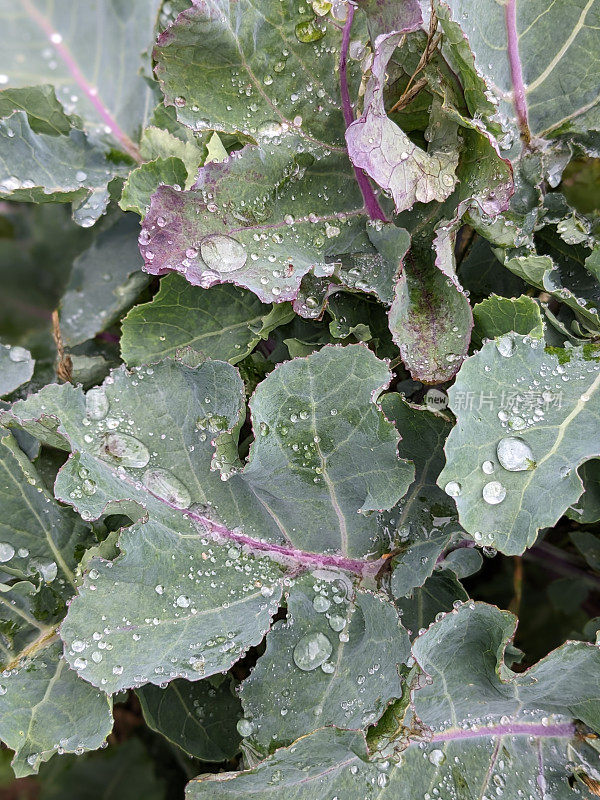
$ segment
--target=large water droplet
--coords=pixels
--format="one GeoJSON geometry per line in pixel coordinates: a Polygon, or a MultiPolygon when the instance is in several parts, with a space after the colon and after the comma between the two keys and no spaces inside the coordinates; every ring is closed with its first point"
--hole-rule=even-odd
{"type": "Polygon", "coordinates": [[[524,471],[534,469],[536,466],[532,451],[528,444],[521,437],[503,437],[497,445],[497,453],[498,459],[502,467],[509,471],[524,471]]]}
{"type": "Polygon", "coordinates": [[[13,346],[9,351],[9,358],[14,362],[22,362],[26,361],[30,358],[30,354],[25,348],[18,346],[13,346]]]}
{"type": "Polygon", "coordinates": [[[96,420],[100,420],[106,417],[109,409],[109,403],[103,388],[92,388],[87,392],[85,400],[86,410],[86,415],[89,419],[96,420]]]}
{"type": "Polygon", "coordinates": [[[459,483],[455,481],[451,481],[446,484],[445,489],[446,494],[452,497],[456,497],[460,495],[461,491],[461,487],[459,483]]]}
{"type": "Polygon", "coordinates": [[[332,652],[332,645],[328,638],[320,632],[308,634],[299,640],[294,649],[293,656],[295,664],[303,671],[311,671],[317,668],[327,660],[332,652]]]}
{"type": "Polygon", "coordinates": [[[298,40],[303,43],[311,43],[319,40],[325,36],[325,26],[321,24],[317,24],[317,20],[314,18],[300,21],[295,28],[295,33],[298,40]]]}
{"type": "Polygon", "coordinates": [[[158,468],[147,470],[143,478],[144,485],[154,494],[165,500],[172,505],[178,508],[187,508],[191,503],[191,496],[186,486],[180,481],[170,472],[164,469],[158,468]]]}
{"type": "Polygon", "coordinates": [[[516,347],[514,339],[512,335],[508,334],[496,339],[496,346],[498,351],[502,356],[507,357],[512,356],[515,351],[515,347],[516,347]]]}
{"type": "Polygon", "coordinates": [[[126,467],[141,468],[147,465],[150,459],[149,451],[143,443],[131,435],[119,433],[110,433],[105,435],[102,446],[102,453],[119,464],[126,467]]]}
{"type": "Polygon", "coordinates": [[[0,562],[4,563],[8,561],[13,557],[15,553],[15,549],[10,543],[0,542],[0,562]]]}
{"type": "Polygon", "coordinates": [[[254,725],[250,719],[242,718],[238,720],[236,727],[239,734],[244,738],[250,736],[254,731],[254,725]]]}
{"type": "Polygon", "coordinates": [[[501,503],[506,498],[506,489],[499,481],[490,481],[483,488],[482,493],[484,501],[492,505],[501,503]]]}
{"type": "Polygon", "coordinates": [[[428,758],[431,763],[437,766],[441,765],[445,761],[446,757],[443,751],[439,749],[433,749],[429,754],[428,758]]]}
{"type": "Polygon", "coordinates": [[[243,267],[247,259],[247,254],[242,244],[232,237],[220,234],[214,234],[204,238],[200,244],[200,250],[202,258],[208,267],[221,273],[228,273],[238,270],[243,267]]]}
{"type": "Polygon", "coordinates": [[[331,604],[329,599],[321,595],[316,595],[313,601],[313,607],[318,613],[322,613],[328,610],[331,604]]]}

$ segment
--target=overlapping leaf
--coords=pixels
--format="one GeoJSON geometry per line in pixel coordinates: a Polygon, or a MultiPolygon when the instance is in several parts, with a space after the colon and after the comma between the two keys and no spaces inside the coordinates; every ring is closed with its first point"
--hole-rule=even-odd
{"type": "MultiPolygon", "coordinates": [[[[349,252],[374,251],[363,230],[369,215],[346,154],[340,93],[350,77],[354,95],[360,71],[355,61],[338,73],[338,56],[341,40],[339,25],[329,16],[317,22],[292,3],[269,3],[258,11],[249,3],[232,5],[212,0],[181,13],[175,24],[161,35],[155,53],[157,73],[168,102],[176,107],[178,118],[196,130],[239,131],[259,143],[232,154],[226,163],[201,167],[193,192],[183,193],[164,187],[156,193],[145,221],[142,245],[147,270],[158,275],[174,269],[183,272],[192,284],[209,286],[226,280],[250,289],[265,303],[296,298],[302,276],[315,267],[325,278],[333,273],[337,255],[349,252]],[[281,58],[274,63],[270,53],[281,52],[281,58]]],[[[309,303],[305,316],[314,316],[309,303]]]]}
{"type": "Polygon", "coordinates": [[[2,522],[0,526],[0,573],[4,582],[30,575],[40,586],[24,580],[0,585],[0,650],[3,669],[0,692],[0,736],[15,752],[13,767],[18,776],[30,774],[56,752],[72,752],[98,748],[110,731],[112,723],[110,704],[103,692],[99,692],[72,672],[62,657],[62,648],[56,630],[64,611],[64,600],[74,592],[75,548],[86,541],[87,528],[72,511],[60,507],[48,492],[37,474],[10,434],[4,430],[0,440],[0,506],[2,522]]]}
{"type": "Polygon", "coordinates": [[[92,338],[112,324],[122,311],[128,307],[147,283],[149,278],[141,271],[142,264],[137,247],[138,221],[135,215],[117,213],[102,229],[89,249],[75,259],[69,282],[61,301],[60,318],[61,333],[67,346],[73,346],[92,338]]]}
{"type": "MultiPolygon", "coordinates": [[[[415,480],[406,494],[385,519],[390,538],[389,545],[393,552],[399,551],[393,563],[394,569],[391,581],[392,594],[396,597],[402,597],[416,587],[421,585],[432,572],[438,558],[450,542],[452,533],[459,529],[454,502],[435,483],[444,463],[443,446],[451,427],[447,420],[425,408],[420,408],[408,403],[398,394],[388,392],[382,400],[382,408],[388,419],[392,420],[402,435],[398,453],[405,458],[409,456],[415,462],[415,480]]],[[[440,398],[446,399],[440,391],[440,398]]]]}
{"type": "Polygon", "coordinates": [[[7,345],[0,345],[0,397],[9,394],[32,378],[35,362],[31,356],[30,352],[19,346],[11,347],[7,345]]]}
{"type": "Polygon", "coordinates": [[[318,727],[331,724],[344,728],[361,729],[379,719],[389,702],[402,694],[401,668],[411,652],[407,635],[400,625],[397,613],[389,601],[366,592],[355,592],[349,580],[340,580],[339,573],[321,571],[296,584],[291,590],[287,602],[287,619],[274,625],[267,637],[267,649],[240,690],[249,741],[254,748],[265,753],[293,741],[318,727]]]}
{"type": "MultiPolygon", "coordinates": [[[[408,716],[396,733],[398,753],[385,760],[370,760],[362,734],[324,728],[282,749],[252,769],[243,772],[200,777],[188,785],[187,798],[237,798],[256,793],[265,798],[286,791],[299,800],[342,795],[348,798],[398,798],[410,800],[427,789],[431,794],[455,799],[493,792],[517,797],[522,786],[530,784],[560,799],[572,797],[571,781],[584,776],[595,781],[597,757],[592,741],[578,736],[573,719],[580,719],[597,732],[600,719],[599,697],[589,695],[588,679],[600,671],[600,652],[595,645],[571,641],[523,674],[515,674],[502,664],[502,654],[514,631],[514,617],[491,606],[469,603],[438,621],[414,643],[413,654],[431,681],[413,692],[412,705],[420,723],[408,716]]],[[[593,797],[583,782],[577,784],[583,797],[593,797]]]]}
{"type": "Polygon", "coordinates": [[[204,362],[196,370],[168,360],[152,368],[114,372],[104,385],[86,394],[69,386],[51,386],[13,407],[13,421],[74,452],[57,478],[56,496],[74,505],[85,519],[94,519],[110,510],[138,517],[143,509],[150,519],[122,532],[119,545],[123,554],[113,563],[96,559],[61,628],[69,662],[87,680],[109,692],[148,682],[159,684],[179,676],[195,679],[226,669],[266,632],[281,592],[279,567],[267,557],[312,567],[338,566],[361,574],[365,565],[355,558],[375,550],[378,525],[374,510],[393,506],[412,480],[412,468],[396,456],[397,434],[371,400],[388,379],[387,367],[362,345],[326,349],[306,359],[284,364],[261,384],[252,402],[253,423],[258,434],[248,464],[241,473],[230,475],[239,460],[230,434],[243,412],[243,388],[234,368],[221,362],[204,362]],[[226,480],[211,468],[215,442],[217,460],[226,480]],[[238,547],[246,545],[264,557],[245,555],[238,547]],[[93,637],[102,620],[104,635],[93,637]],[[214,543],[215,535],[230,543],[214,543]]]}
{"type": "Polygon", "coordinates": [[[474,64],[464,55],[465,70],[470,73],[472,86],[478,88],[465,96],[475,114],[481,104],[481,89],[477,84],[476,75],[482,76],[490,90],[495,93],[502,113],[509,118],[518,137],[520,131],[526,139],[559,135],[566,132],[586,131],[598,125],[598,95],[593,80],[588,79],[596,67],[599,49],[598,26],[600,7],[596,1],[555,3],[545,0],[537,4],[510,2],[500,5],[490,0],[454,0],[449,4],[451,16],[463,29],[474,57],[474,64]]]}
{"type": "MultiPolygon", "coordinates": [[[[162,278],[160,290],[150,303],[136,306],[123,321],[121,347],[124,360],[129,365],[151,363],[174,355],[179,348],[189,347],[213,359],[220,359],[234,363],[245,357],[261,337],[255,332],[262,329],[269,309],[252,294],[229,285],[217,286],[207,290],[189,285],[181,276],[169,275],[162,278]]],[[[267,324],[265,336],[270,328],[267,324]]]]}
{"type": "Polygon", "coordinates": [[[214,687],[209,680],[192,682],[179,679],[170,683],[165,689],[149,684],[137,690],[145,720],[151,728],[179,746],[186,752],[198,759],[215,762],[232,758],[239,750],[240,737],[236,729],[236,723],[242,714],[239,700],[235,697],[229,679],[214,687]]]}
{"type": "Polygon", "coordinates": [[[134,157],[140,157],[135,144],[154,104],[152,88],[141,73],[144,67],[148,69],[148,56],[143,54],[151,45],[159,5],[158,1],[134,0],[129,3],[98,3],[91,7],[75,7],[68,1],[25,0],[17,5],[5,1],[0,9],[4,33],[0,69],[6,76],[4,83],[12,88],[51,83],[60,87],[58,98],[68,112],[77,114],[84,121],[85,129],[134,157]]]}

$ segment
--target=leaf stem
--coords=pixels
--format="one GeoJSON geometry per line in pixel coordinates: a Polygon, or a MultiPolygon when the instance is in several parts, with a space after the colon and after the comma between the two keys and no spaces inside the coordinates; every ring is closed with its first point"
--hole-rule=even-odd
{"type": "Polygon", "coordinates": [[[374,561],[366,561],[333,554],[321,554],[304,551],[291,547],[263,541],[251,537],[240,532],[234,531],[202,515],[188,509],[181,509],[166,503],[193,521],[202,525],[208,533],[219,539],[231,541],[256,553],[261,553],[276,560],[293,565],[310,569],[320,569],[334,568],[350,572],[362,577],[368,574],[376,574],[381,565],[381,559],[374,561]]]}
{"type": "Polygon", "coordinates": [[[528,120],[528,112],[522,66],[518,45],[518,38],[516,20],[516,0],[507,0],[505,7],[505,18],[507,33],[507,49],[513,88],[514,103],[522,139],[527,146],[531,142],[531,136],[528,120]]]}
{"type": "Polygon", "coordinates": [[[489,736],[524,735],[523,736],[572,738],[577,730],[574,723],[568,723],[549,725],[544,725],[540,723],[509,723],[504,725],[492,725],[474,729],[452,729],[433,733],[431,741],[436,742],[451,741],[489,736]]]}
{"type": "MultiPolygon", "coordinates": [[[[342,34],[339,66],[340,78],[340,89],[342,104],[342,110],[346,127],[350,126],[354,121],[354,114],[350,98],[347,77],[347,59],[351,28],[356,7],[349,3],[347,7],[348,11],[342,34]]],[[[360,169],[353,165],[355,176],[363,197],[365,208],[371,220],[388,221],[380,205],[366,174],[360,169]]]]}

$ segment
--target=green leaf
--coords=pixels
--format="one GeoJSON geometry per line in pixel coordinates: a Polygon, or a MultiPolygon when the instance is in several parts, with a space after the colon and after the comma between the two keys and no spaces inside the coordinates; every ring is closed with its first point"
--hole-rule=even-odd
{"type": "MultiPolygon", "coordinates": [[[[327,346],[308,357],[279,365],[259,386],[250,404],[254,429],[258,434],[252,448],[249,462],[241,476],[257,495],[264,498],[294,544],[305,549],[320,551],[334,550],[355,557],[377,550],[378,525],[375,516],[367,512],[391,508],[405,493],[414,475],[412,466],[397,456],[397,434],[373,400],[389,380],[388,368],[362,344],[340,347],[327,346]]],[[[228,484],[240,494],[235,477],[228,484]]]]}
{"type": "Polygon", "coordinates": [[[258,333],[269,309],[251,293],[229,285],[216,286],[209,289],[191,286],[182,276],[171,274],[161,280],[160,289],[151,302],[134,307],[123,322],[121,343],[122,357],[128,365],[151,363],[176,354],[177,350],[188,346],[209,358],[224,360],[234,363],[246,357],[261,338],[258,333]]]}
{"type": "Polygon", "coordinates": [[[0,737],[15,753],[12,765],[17,778],[36,772],[41,764],[57,752],[70,753],[96,749],[102,745],[112,728],[112,703],[107,696],[84,681],[71,670],[62,657],[62,644],[55,640],[51,645],[18,667],[3,675],[0,702],[0,737]]]}
{"type": "Polygon", "coordinates": [[[588,564],[593,570],[600,571],[600,543],[597,536],[590,532],[586,531],[571,531],[569,535],[573,543],[584,557],[588,564]]]}
{"type": "Polygon", "coordinates": [[[0,427],[0,506],[2,510],[0,517],[0,546],[1,570],[8,570],[11,574],[22,578],[39,572],[46,581],[51,582],[56,578],[58,585],[74,587],[75,549],[86,538],[88,527],[69,509],[62,508],[45,488],[34,467],[18,446],[13,436],[0,427]]]}
{"type": "Polygon", "coordinates": [[[76,113],[83,121],[86,130],[136,159],[139,153],[135,144],[154,104],[154,90],[142,73],[142,69],[150,70],[149,58],[144,53],[151,45],[159,4],[158,0],[103,3],[92,9],[81,7],[75,8],[66,0],[50,4],[40,0],[26,0],[17,7],[10,4],[4,5],[1,14],[4,34],[0,65],[10,87],[20,87],[51,82],[59,88],[58,99],[70,113],[76,113]]]}
{"type": "Polygon", "coordinates": [[[53,86],[47,85],[5,89],[0,92],[0,118],[9,117],[14,111],[19,110],[26,112],[30,126],[37,133],[57,136],[62,135],[68,136],[72,127],[78,127],[76,118],[66,116],[63,106],[58,102],[53,86]]]}
{"type": "Polygon", "coordinates": [[[445,555],[444,559],[440,562],[439,566],[443,568],[452,570],[457,578],[461,579],[470,576],[480,570],[482,566],[483,559],[480,551],[474,548],[468,547],[459,547],[445,555]]]}
{"type": "Polygon", "coordinates": [[[33,374],[35,360],[31,358],[31,353],[24,348],[18,346],[0,345],[0,396],[4,396],[11,393],[20,386],[30,380],[33,374]]]}
{"type": "Polygon", "coordinates": [[[457,371],[467,351],[472,327],[472,313],[469,302],[456,277],[451,246],[437,252],[427,236],[413,236],[411,249],[404,259],[403,268],[396,285],[394,301],[389,311],[389,323],[393,338],[399,348],[404,363],[413,378],[431,384],[439,383],[450,379],[457,371]]]}
{"type": "Polygon", "coordinates": [[[107,185],[114,175],[124,171],[109,162],[101,151],[92,145],[82,131],[72,129],[67,137],[34,132],[24,111],[17,111],[9,117],[0,121],[0,156],[2,163],[0,170],[0,197],[18,201],[37,202],[74,202],[74,219],[84,227],[89,227],[104,211],[109,199],[107,185]]]}
{"type": "MultiPolygon", "coordinates": [[[[249,145],[233,153],[225,163],[208,163],[199,170],[194,188],[188,192],[177,191],[174,187],[161,186],[153,196],[150,209],[144,220],[140,243],[146,271],[160,275],[177,270],[192,284],[206,288],[221,282],[231,282],[251,290],[265,303],[293,300],[297,295],[302,277],[313,268],[319,277],[332,276],[340,253],[373,250],[365,229],[367,217],[362,196],[345,153],[308,148],[299,133],[286,133],[258,146],[249,145]]],[[[299,310],[307,316],[314,316],[314,310],[299,310]]]]}
{"type": "MultiPolygon", "coordinates": [[[[194,130],[236,131],[254,139],[267,138],[283,127],[298,131],[308,145],[315,143],[340,150],[343,145],[344,122],[340,104],[337,72],[341,34],[339,26],[315,20],[310,7],[276,0],[266,0],[259,9],[247,0],[231,5],[223,0],[211,0],[180,13],[175,23],[160,36],[153,54],[157,63],[156,72],[168,105],[175,105],[178,119],[194,130]],[[315,24],[316,39],[308,41],[302,30],[315,24]]],[[[350,67],[353,92],[357,88],[360,72],[356,61],[350,67]]]]}
{"type": "Polygon", "coordinates": [[[73,259],[90,244],[94,234],[92,230],[83,229],[72,221],[65,206],[6,203],[0,218],[2,233],[0,240],[0,280],[3,288],[0,294],[0,336],[2,340],[22,345],[28,348],[39,341],[40,331],[50,327],[51,312],[56,308],[66,285],[73,259]],[[39,268],[43,262],[44,270],[39,268]]]}
{"type": "Polygon", "coordinates": [[[123,554],[113,563],[96,559],[61,628],[69,661],[87,680],[110,691],[147,682],[159,684],[179,676],[195,679],[226,669],[251,645],[258,643],[268,628],[281,592],[279,567],[266,556],[253,558],[214,540],[215,535],[280,561],[323,567],[335,566],[362,574],[367,565],[351,558],[377,549],[378,518],[365,512],[393,506],[412,478],[412,467],[397,459],[395,430],[372,402],[372,395],[389,380],[388,368],[362,345],[326,349],[306,359],[283,364],[258,387],[251,404],[254,427],[259,433],[246,468],[224,482],[218,472],[210,470],[215,440],[219,460],[227,478],[237,458],[228,435],[243,414],[241,383],[233,368],[220,362],[206,362],[194,370],[169,361],[152,368],[113,372],[102,387],[84,394],[71,386],[51,386],[13,407],[13,421],[75,452],[57,477],[56,494],[90,520],[112,511],[138,517],[142,506],[150,519],[122,532],[118,546],[123,554]],[[93,635],[103,615],[107,633],[101,640],[113,647],[99,652],[93,635]],[[317,555],[335,549],[343,555],[317,555]],[[242,524],[244,535],[231,529],[242,524]],[[62,425],[58,434],[53,419],[62,425]]]}
{"type": "Polygon", "coordinates": [[[426,151],[413,142],[401,128],[387,116],[384,99],[384,89],[387,67],[391,57],[406,35],[401,32],[393,32],[379,37],[376,43],[370,78],[366,86],[365,113],[361,118],[351,123],[346,132],[349,157],[356,167],[364,170],[380,186],[392,195],[397,213],[412,208],[415,203],[443,202],[452,192],[457,182],[456,170],[458,158],[457,126],[448,120],[437,121],[438,112],[434,110],[431,118],[436,118],[436,124],[431,126],[428,137],[430,144],[426,151]]]}
{"type": "MultiPolygon", "coordinates": [[[[280,796],[283,790],[298,800],[338,796],[353,800],[376,795],[383,800],[412,800],[427,787],[445,797],[470,798],[499,790],[507,797],[516,797],[524,784],[540,787],[540,791],[562,800],[572,797],[571,774],[588,777],[588,787],[596,774],[597,755],[592,739],[578,733],[573,719],[579,719],[597,731],[600,721],[598,699],[589,697],[588,678],[597,679],[600,672],[600,648],[584,642],[568,642],[523,674],[516,674],[501,662],[514,630],[514,616],[484,604],[467,603],[430,627],[413,645],[413,655],[428,677],[412,695],[412,710],[425,727],[415,726],[412,714],[399,726],[396,753],[391,745],[388,759],[370,761],[363,735],[325,727],[281,749],[255,767],[242,772],[201,776],[187,786],[188,799],[230,800],[255,795],[266,798],[280,796]]],[[[593,798],[581,783],[582,797],[593,798]]]]}
{"type": "Polygon", "coordinates": [[[234,695],[229,681],[225,681],[218,686],[214,686],[207,680],[194,682],[178,679],[173,681],[164,689],[149,684],[136,690],[146,722],[149,726],[195,758],[205,761],[217,762],[231,759],[239,750],[240,737],[236,729],[236,723],[241,714],[240,702],[234,695]]]}
{"type": "MultiPolygon", "coordinates": [[[[440,613],[452,611],[454,603],[468,600],[468,595],[457,578],[454,572],[446,569],[431,574],[421,586],[415,587],[407,597],[397,596],[396,605],[401,616],[402,623],[413,639],[422,633],[437,617],[440,613]]],[[[392,582],[392,591],[394,594],[394,587],[392,582]]]]}
{"type": "MultiPolygon", "coordinates": [[[[473,66],[456,32],[465,69],[460,74],[471,81],[471,91],[465,94],[472,114],[482,108],[482,85],[475,77],[475,69],[496,96],[501,113],[507,115],[514,129],[522,131],[526,138],[551,137],[566,132],[585,131],[598,125],[597,91],[587,78],[598,60],[599,44],[597,24],[600,12],[597,0],[590,0],[585,4],[570,2],[559,4],[544,0],[538,4],[509,2],[504,8],[491,0],[460,0],[451,4],[450,15],[462,28],[474,57],[473,66]]],[[[489,101],[484,104],[485,113],[490,113],[489,101]]]]}
{"type": "Polygon", "coordinates": [[[447,614],[413,644],[413,654],[420,666],[434,681],[414,694],[414,707],[419,718],[436,731],[460,728],[460,723],[469,718],[471,728],[489,727],[491,735],[511,734],[510,730],[502,731],[502,726],[523,726],[523,734],[529,726],[533,737],[543,735],[543,727],[551,728],[543,718],[548,713],[552,714],[557,728],[568,720],[579,719],[596,731],[600,723],[600,709],[598,698],[590,696],[585,684],[600,672],[600,648],[583,642],[568,642],[524,673],[514,673],[502,663],[504,649],[512,640],[516,625],[515,616],[487,604],[470,602],[460,607],[456,613],[447,614]],[[473,698],[477,698],[477,709],[473,708],[473,698]]]}
{"type": "Polygon", "coordinates": [[[240,694],[246,718],[245,723],[251,732],[247,738],[251,746],[261,753],[289,743],[319,727],[330,725],[358,730],[379,719],[389,702],[402,694],[401,667],[410,654],[410,644],[405,630],[400,626],[397,613],[389,601],[372,593],[354,590],[350,581],[340,579],[339,573],[321,571],[296,583],[287,597],[287,619],[276,623],[267,637],[267,649],[242,685],[240,694]]]}
{"type": "Polygon", "coordinates": [[[477,342],[498,337],[511,332],[515,332],[524,335],[529,334],[536,338],[543,337],[544,327],[539,304],[525,294],[518,298],[506,298],[493,294],[485,300],[473,307],[474,326],[473,336],[477,342]]]}
{"type": "Polygon", "coordinates": [[[415,479],[405,495],[386,517],[392,552],[398,553],[394,558],[391,585],[393,597],[402,597],[424,582],[434,569],[436,561],[449,542],[452,533],[458,530],[456,507],[453,501],[437,486],[436,481],[445,461],[443,447],[451,428],[450,423],[443,417],[425,408],[409,404],[398,393],[388,393],[382,399],[382,409],[387,418],[394,422],[402,437],[399,446],[399,456],[413,459],[415,466],[415,479]]]}
{"type": "Polygon", "coordinates": [[[125,211],[135,211],[143,218],[150,207],[151,197],[161,185],[184,187],[188,180],[188,173],[184,164],[177,156],[164,157],[160,157],[146,163],[131,172],[124,185],[122,194],[119,204],[120,208],[125,211]]]}
{"type": "Polygon", "coordinates": [[[116,213],[102,226],[91,246],[74,260],[72,272],[60,305],[60,321],[61,331],[65,344],[71,347],[92,338],[109,327],[134,300],[150,279],[141,270],[142,265],[138,250],[137,239],[139,225],[136,215],[116,213]]]}
{"type": "Polygon", "coordinates": [[[493,293],[506,297],[516,297],[524,293],[527,289],[527,284],[507,269],[503,267],[501,262],[495,254],[490,244],[482,236],[471,234],[471,240],[467,245],[466,251],[458,266],[458,275],[462,285],[468,290],[471,296],[479,300],[493,293]]]}
{"type": "Polygon", "coordinates": [[[597,423],[598,403],[597,388],[600,384],[599,365],[595,357],[588,361],[579,350],[544,352],[544,342],[515,334],[507,334],[484,345],[480,351],[465,362],[450,393],[450,406],[459,420],[446,442],[447,464],[438,479],[439,485],[455,498],[461,523],[478,543],[495,547],[507,554],[519,554],[532,545],[540,528],[552,526],[583,492],[583,486],[576,467],[599,454],[593,431],[597,423]]]}
{"type": "Polygon", "coordinates": [[[596,522],[600,519],[600,463],[597,459],[592,459],[581,466],[578,471],[583,482],[585,490],[575,505],[566,512],[568,516],[577,521],[584,524],[596,522]]]}
{"type": "MultiPolygon", "coordinates": [[[[183,163],[187,172],[187,179],[181,185],[188,189],[193,185],[199,166],[209,160],[210,146],[212,139],[210,133],[196,134],[189,130],[173,132],[151,125],[144,130],[140,147],[142,155],[146,161],[166,159],[176,157],[183,163]]],[[[221,145],[222,154],[225,160],[228,155],[221,145]]],[[[162,183],[169,183],[173,186],[174,181],[163,180],[162,183]]]]}

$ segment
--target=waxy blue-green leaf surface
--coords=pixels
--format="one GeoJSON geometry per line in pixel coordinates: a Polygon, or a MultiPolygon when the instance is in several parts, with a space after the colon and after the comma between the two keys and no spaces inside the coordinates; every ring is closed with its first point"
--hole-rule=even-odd
{"type": "Polygon", "coordinates": [[[341,728],[361,729],[379,719],[389,702],[402,694],[401,670],[410,653],[409,637],[399,623],[397,612],[389,601],[367,592],[355,591],[350,581],[340,579],[339,573],[320,571],[297,583],[289,592],[286,620],[275,623],[267,638],[266,651],[243,684],[240,693],[252,746],[266,753],[322,726],[335,725],[341,728]]]}
{"type": "Polygon", "coordinates": [[[71,753],[97,749],[102,745],[112,728],[111,701],[105,694],[80,678],[68,665],[62,657],[62,644],[57,640],[23,663],[10,669],[8,674],[3,673],[0,694],[0,737],[16,753],[12,765],[17,778],[37,771],[42,763],[58,752],[71,753]]]}
{"type": "Polygon", "coordinates": [[[30,380],[33,374],[35,360],[31,357],[31,353],[24,348],[17,346],[13,347],[1,344],[0,347],[0,396],[4,396],[10,394],[20,386],[30,380]]]}
{"type": "MultiPolygon", "coordinates": [[[[600,43],[598,32],[600,6],[596,0],[565,0],[559,3],[548,0],[537,2],[517,2],[510,0],[503,5],[490,0],[451,0],[449,4],[452,19],[462,27],[473,55],[475,68],[500,103],[500,110],[525,137],[547,137],[596,127],[598,123],[598,92],[592,76],[597,68],[600,43]]],[[[480,100],[480,92],[465,95],[472,113],[476,113],[480,100]]]]}
{"type": "Polygon", "coordinates": [[[598,360],[576,350],[545,352],[543,340],[515,334],[506,334],[484,345],[480,351],[465,362],[454,385],[449,391],[450,407],[457,416],[457,423],[450,434],[445,447],[447,463],[437,482],[455,499],[461,524],[478,543],[495,547],[507,554],[519,554],[532,545],[540,528],[551,526],[581,495],[583,488],[577,469],[582,463],[598,455],[600,448],[597,436],[600,371],[598,360]]]}
{"type": "Polygon", "coordinates": [[[69,114],[76,114],[81,118],[87,131],[131,156],[136,157],[136,144],[155,103],[153,90],[142,74],[143,69],[149,75],[150,67],[147,52],[151,46],[159,4],[157,0],[133,0],[127,3],[99,2],[75,6],[68,0],[24,0],[17,4],[7,1],[0,6],[0,16],[3,26],[3,45],[0,57],[0,71],[6,75],[5,87],[19,87],[51,83],[57,87],[57,97],[69,114]]]}
{"type": "MultiPolygon", "coordinates": [[[[599,675],[600,651],[596,645],[571,641],[520,676],[501,664],[502,654],[514,631],[514,617],[489,605],[468,603],[431,626],[413,645],[413,654],[428,677],[412,693],[412,708],[420,723],[408,714],[404,726],[398,728],[396,753],[392,745],[386,759],[370,760],[362,734],[329,728],[318,730],[244,772],[199,777],[188,785],[187,797],[220,800],[253,796],[274,797],[284,792],[296,800],[336,796],[359,800],[381,798],[410,800],[424,792],[452,800],[488,795],[519,797],[522,786],[532,787],[527,797],[540,797],[540,792],[564,800],[573,796],[569,778],[582,773],[593,779],[597,768],[597,753],[590,742],[577,737],[573,718],[581,719],[597,731],[600,720],[598,697],[589,697],[587,677],[599,675]]],[[[582,797],[593,797],[583,783],[577,783],[582,797]]]]}
{"type": "Polygon", "coordinates": [[[34,132],[24,111],[16,111],[12,115],[0,121],[0,197],[18,201],[43,203],[48,202],[73,202],[73,218],[84,227],[89,227],[104,211],[108,202],[107,184],[115,175],[123,172],[123,168],[110,163],[103,152],[92,145],[85,134],[81,130],[72,129],[67,137],[34,132]]]}
{"type": "Polygon", "coordinates": [[[244,471],[231,475],[238,461],[233,438],[223,435],[236,426],[243,409],[243,387],[234,369],[222,362],[204,362],[196,370],[168,360],[152,368],[114,371],[102,387],[83,392],[67,385],[50,387],[13,407],[14,421],[43,435],[41,422],[60,421],[58,432],[51,429],[50,441],[61,435],[73,454],[57,478],[55,494],[90,521],[109,511],[150,518],[122,531],[118,544],[122,554],[114,563],[95,558],[61,628],[69,662],[85,679],[109,692],[148,682],[159,684],[179,676],[197,679],[228,668],[250,646],[258,643],[268,628],[281,592],[279,560],[309,566],[337,566],[361,574],[364,563],[355,559],[377,549],[378,518],[369,512],[393,506],[412,480],[412,467],[397,458],[395,430],[371,399],[390,377],[385,365],[362,345],[328,348],[306,359],[282,365],[260,385],[251,405],[257,438],[244,471]],[[215,441],[220,470],[211,469],[215,441]],[[256,557],[241,553],[241,544],[257,551],[256,557]],[[105,632],[98,640],[93,635],[101,621],[105,632]],[[347,450],[335,446],[348,441],[347,450]]]}

